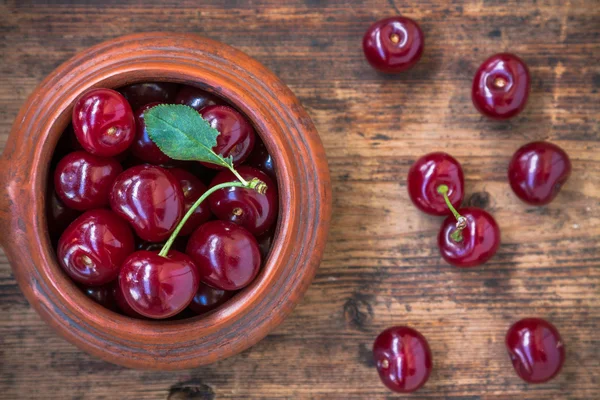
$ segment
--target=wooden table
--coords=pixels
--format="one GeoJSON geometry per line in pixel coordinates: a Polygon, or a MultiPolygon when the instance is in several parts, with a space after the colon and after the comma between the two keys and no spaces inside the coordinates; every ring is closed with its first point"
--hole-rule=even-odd
{"type": "Polygon", "coordinates": [[[179,372],[153,372],[129,370],[93,358],[56,336],[33,312],[17,286],[5,256],[0,252],[0,398],[5,399],[170,399],[240,399],[257,398],[372,399],[393,397],[380,383],[371,358],[371,343],[381,330],[395,324],[407,324],[420,330],[429,340],[436,365],[427,385],[410,399],[598,399],[600,395],[600,8],[596,0],[504,1],[500,0],[344,1],[212,1],[202,5],[192,0],[134,1],[59,1],[3,0],[0,5],[0,149],[5,147],[8,133],[19,108],[38,83],[59,64],[86,47],[126,33],[161,30],[195,32],[235,46],[264,63],[282,78],[303,102],[315,122],[327,150],[333,180],[334,214],[328,247],[317,278],[301,304],[286,321],[262,342],[240,355],[211,366],[179,372]],[[461,271],[442,262],[435,242],[440,219],[423,215],[412,206],[407,196],[405,176],[411,163],[422,154],[437,150],[448,151],[461,161],[466,175],[467,203],[488,209],[501,225],[503,243],[496,257],[484,267],[461,271]],[[509,122],[491,122],[478,114],[470,102],[470,85],[477,66],[491,54],[511,50],[525,59],[532,73],[532,92],[525,113],[509,122]],[[542,138],[557,143],[569,153],[573,163],[573,175],[556,200],[546,208],[529,207],[517,200],[507,184],[506,169],[511,155],[521,144],[542,138]],[[561,375],[547,384],[532,386],[524,383],[515,375],[503,345],[504,334],[511,323],[527,315],[550,319],[559,329],[567,346],[567,360],[561,375]],[[381,76],[364,61],[360,44],[364,31],[374,20],[400,13],[419,20],[427,38],[425,56],[414,70],[398,76],[381,76]]]}

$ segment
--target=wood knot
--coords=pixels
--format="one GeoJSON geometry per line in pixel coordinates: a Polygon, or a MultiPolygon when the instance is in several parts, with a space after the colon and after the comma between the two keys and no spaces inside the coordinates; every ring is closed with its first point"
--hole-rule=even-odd
{"type": "Polygon", "coordinates": [[[176,384],[171,386],[167,400],[215,400],[215,393],[211,387],[197,380],[192,380],[185,382],[176,384]]]}
{"type": "Polygon", "coordinates": [[[366,330],[367,325],[372,321],[374,315],[373,310],[368,297],[360,294],[355,294],[352,298],[348,299],[344,305],[344,317],[346,322],[360,330],[366,330]]]}
{"type": "Polygon", "coordinates": [[[476,207],[483,209],[487,208],[489,206],[490,200],[490,194],[484,191],[483,192],[479,192],[473,193],[470,197],[468,201],[469,206],[476,207]]]}

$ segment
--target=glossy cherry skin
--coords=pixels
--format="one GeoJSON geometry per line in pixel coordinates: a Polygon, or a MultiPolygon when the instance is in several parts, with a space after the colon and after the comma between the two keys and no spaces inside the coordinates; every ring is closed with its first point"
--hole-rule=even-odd
{"type": "Polygon", "coordinates": [[[442,257],[450,264],[459,267],[472,267],[480,265],[488,261],[496,252],[500,244],[500,230],[494,218],[487,212],[481,209],[472,207],[457,210],[461,215],[467,219],[467,226],[462,232],[463,239],[457,243],[451,236],[452,232],[456,229],[456,220],[454,216],[449,216],[443,222],[438,237],[438,244],[442,257]]]}
{"type": "MultiPolygon", "coordinates": [[[[256,135],[254,129],[244,116],[231,107],[222,105],[214,105],[203,108],[200,112],[201,116],[210,123],[211,126],[221,133],[217,138],[217,145],[212,149],[217,153],[225,157],[233,157],[233,164],[237,166],[244,162],[253,149],[256,135]]],[[[214,169],[222,169],[222,167],[208,163],[201,163],[205,166],[214,169]]]]}
{"type": "Polygon", "coordinates": [[[366,32],[363,38],[363,50],[366,58],[372,67],[382,72],[391,73],[395,73],[407,70],[416,64],[420,59],[424,49],[424,35],[418,24],[414,20],[404,17],[397,16],[376,21],[366,32]]]}
{"type": "MultiPolygon", "coordinates": [[[[206,192],[207,188],[198,178],[188,171],[178,168],[172,168],[168,171],[177,178],[180,184],[183,193],[185,205],[185,214],[198,199],[206,192]]],[[[196,208],[179,233],[181,235],[189,235],[202,224],[210,219],[212,216],[208,202],[206,200],[196,208]]]]}
{"type": "Polygon", "coordinates": [[[154,142],[149,138],[146,127],[143,114],[144,112],[153,107],[162,103],[155,102],[147,104],[136,110],[135,114],[136,122],[136,135],[131,147],[131,152],[134,157],[141,161],[153,164],[164,164],[173,160],[162,152],[154,142]]]}
{"type": "Polygon", "coordinates": [[[175,97],[179,89],[179,84],[160,82],[147,82],[134,84],[120,88],[119,91],[127,100],[133,109],[135,110],[147,104],[156,102],[163,103],[174,103],[175,97]]]}
{"type": "Polygon", "coordinates": [[[424,336],[414,329],[403,326],[396,326],[387,329],[380,333],[373,344],[373,355],[381,381],[391,390],[400,393],[414,392],[424,385],[428,379],[433,366],[430,348],[424,336]]]}
{"type": "Polygon", "coordinates": [[[46,213],[48,229],[50,236],[53,241],[59,238],[62,233],[67,227],[70,224],[81,214],[79,211],[67,207],[59,198],[52,184],[49,184],[48,191],[46,197],[46,213]]]}
{"type": "Polygon", "coordinates": [[[266,173],[271,179],[276,180],[274,161],[270,154],[268,152],[265,145],[261,140],[257,139],[253,150],[244,164],[260,170],[266,173]]]}
{"type": "Polygon", "coordinates": [[[114,281],[102,286],[82,287],[82,291],[83,291],[85,295],[104,307],[112,311],[118,311],[119,309],[116,298],[116,294],[117,286],[114,281]]]}
{"type": "Polygon", "coordinates": [[[109,193],[116,178],[122,171],[122,166],[115,158],[101,157],[82,151],[76,151],[65,156],[58,164],[54,174],[54,184],[56,192],[64,204],[73,209],[81,211],[108,206],[109,201],[109,193]]]}
{"type": "Polygon", "coordinates": [[[86,212],[69,225],[60,237],[57,249],[57,256],[60,264],[68,276],[75,281],[87,286],[96,286],[105,284],[115,279],[123,262],[134,250],[134,237],[127,223],[109,210],[97,209],[86,212]]]}
{"type": "Polygon", "coordinates": [[[173,231],[184,214],[184,197],[178,180],[167,170],[161,167],[148,165],[139,165],[130,168],[121,173],[115,181],[110,196],[110,206],[117,214],[130,223],[136,233],[141,239],[152,242],[159,242],[167,239],[173,231]]]}
{"type": "Polygon", "coordinates": [[[547,142],[533,142],[520,147],[513,156],[508,169],[508,179],[514,193],[523,201],[530,204],[539,206],[548,204],[554,199],[571,174],[571,162],[566,152],[557,145],[547,142]]]}
{"type": "Polygon", "coordinates": [[[407,186],[410,199],[416,207],[427,214],[440,216],[452,214],[445,202],[444,197],[437,190],[440,185],[448,185],[448,196],[452,205],[456,208],[460,207],[464,197],[464,177],[462,168],[459,162],[447,153],[441,152],[435,152],[424,155],[413,164],[409,170],[407,181],[407,186]]]}
{"type": "Polygon", "coordinates": [[[524,381],[531,383],[543,383],[553,378],[561,371],[565,358],[565,347],[558,331],[550,322],[537,318],[526,318],[515,323],[508,330],[505,341],[508,352],[516,372],[524,381]]]}
{"type": "Polygon", "coordinates": [[[258,273],[261,263],[261,256],[257,241],[250,232],[239,226],[230,222],[222,221],[209,221],[201,226],[193,233],[188,242],[186,252],[195,262],[199,270],[201,280],[216,288],[232,291],[241,289],[251,283],[258,273]]]}
{"type": "Polygon", "coordinates": [[[191,302],[198,289],[199,283],[198,269],[188,255],[175,251],[170,251],[167,257],[158,256],[158,252],[138,251],[129,256],[125,261],[119,274],[119,286],[125,300],[134,311],[149,318],[162,319],[170,317],[185,309],[191,302]]]}
{"type": "Polygon", "coordinates": [[[147,319],[146,317],[138,313],[130,306],[126,300],[117,280],[114,283],[116,288],[115,293],[115,298],[118,309],[123,314],[130,317],[140,319],[147,319]]]}
{"type": "Polygon", "coordinates": [[[134,140],[135,134],[135,120],[131,107],[125,98],[119,93],[110,89],[91,89],[82,95],[74,105],[72,117],[72,124],[77,139],[84,149],[90,153],[105,157],[114,156],[127,150],[134,140]]]}
{"type": "Polygon", "coordinates": [[[178,92],[174,102],[176,104],[181,104],[186,105],[193,108],[198,111],[206,107],[213,105],[220,105],[224,103],[221,99],[201,89],[191,86],[183,86],[178,92]]]}
{"type": "Polygon", "coordinates": [[[484,115],[494,119],[507,119],[515,116],[523,110],[527,102],[530,89],[530,77],[528,69],[523,60],[513,54],[507,53],[501,53],[488,58],[478,69],[473,80],[472,91],[472,100],[476,109],[484,115]]]}
{"type": "MultiPolygon", "coordinates": [[[[248,181],[257,178],[264,182],[268,187],[265,194],[260,194],[254,190],[238,187],[230,187],[219,190],[210,195],[209,200],[211,210],[215,216],[221,220],[232,222],[242,226],[255,236],[259,236],[272,227],[277,218],[278,212],[278,196],[276,184],[263,172],[249,166],[241,166],[237,170],[242,177],[248,181]]],[[[211,188],[219,184],[238,180],[231,171],[227,170],[218,174],[211,183],[211,188]]]]}
{"type": "Polygon", "coordinates": [[[191,310],[198,314],[204,314],[217,308],[231,298],[235,292],[227,291],[215,288],[204,283],[200,282],[198,290],[189,306],[191,310]]]}

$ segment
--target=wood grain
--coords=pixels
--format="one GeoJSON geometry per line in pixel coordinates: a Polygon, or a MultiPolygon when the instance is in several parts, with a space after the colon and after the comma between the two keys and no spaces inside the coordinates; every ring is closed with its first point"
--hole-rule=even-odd
{"type": "Polygon", "coordinates": [[[384,399],[393,396],[379,382],[370,357],[371,343],[379,331],[393,324],[410,324],[430,339],[435,368],[428,384],[411,399],[595,399],[600,391],[600,137],[600,10],[595,0],[479,1],[277,1],[154,1],[11,1],[0,3],[0,149],[5,146],[8,133],[20,106],[38,83],[59,64],[86,47],[126,33],[162,30],[200,33],[239,48],[263,63],[289,85],[307,108],[324,142],[333,179],[334,215],[324,261],[303,302],[273,334],[243,354],[211,366],[175,373],[127,370],[90,357],[56,336],[28,305],[13,279],[5,256],[0,256],[0,399],[166,399],[246,399],[384,399]],[[483,268],[465,272],[446,265],[438,254],[435,236],[441,220],[420,214],[409,202],[404,181],[409,166],[421,153],[445,149],[464,164],[468,202],[490,210],[501,226],[503,243],[497,256],[483,268]],[[524,113],[510,122],[499,123],[483,119],[470,104],[470,83],[476,68],[488,55],[505,50],[514,51],[528,63],[533,77],[531,99],[524,113]],[[574,174],[557,199],[546,208],[532,208],[517,201],[505,179],[509,158],[520,145],[536,139],[548,139],[562,146],[572,157],[574,174]],[[567,347],[567,361],[561,375],[547,384],[532,386],[521,382],[513,372],[502,341],[509,324],[526,315],[547,318],[559,328],[567,347]],[[420,20],[426,36],[425,56],[414,70],[397,77],[380,76],[364,62],[359,41],[371,21],[398,13],[420,20]]]}

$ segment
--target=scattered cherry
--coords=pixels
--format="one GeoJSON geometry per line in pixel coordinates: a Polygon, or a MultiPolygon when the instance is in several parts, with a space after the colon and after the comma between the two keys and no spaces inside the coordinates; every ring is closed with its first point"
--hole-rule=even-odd
{"type": "Polygon", "coordinates": [[[462,167],[458,161],[447,153],[441,152],[433,152],[425,155],[419,158],[411,167],[408,174],[407,185],[409,196],[414,205],[422,211],[428,214],[440,216],[451,214],[443,197],[438,192],[439,185],[446,185],[448,188],[448,196],[451,202],[454,207],[460,207],[464,197],[464,179],[462,167]]]}
{"type": "MultiPolygon", "coordinates": [[[[198,199],[206,192],[207,188],[198,178],[188,171],[178,168],[172,168],[168,170],[179,182],[183,193],[185,205],[185,212],[187,212],[198,199]]],[[[189,235],[202,224],[210,219],[212,215],[209,207],[208,202],[203,202],[195,209],[184,225],[179,234],[184,236],[189,235]]]]}
{"type": "Polygon", "coordinates": [[[508,178],[512,189],[519,198],[527,203],[538,206],[550,203],[556,196],[571,174],[571,162],[566,152],[557,145],[547,142],[532,142],[521,147],[513,156],[508,169],[508,178]]]}
{"type": "Polygon", "coordinates": [[[174,102],[176,104],[181,104],[186,105],[193,108],[198,111],[206,107],[213,105],[220,105],[224,103],[221,99],[203,90],[196,87],[190,86],[183,86],[178,92],[174,102]]]}
{"type": "Polygon", "coordinates": [[[136,124],[136,135],[131,148],[131,154],[139,160],[153,164],[163,164],[172,161],[172,159],[162,152],[154,142],[149,138],[144,119],[144,112],[153,107],[162,103],[155,102],[144,105],[135,112],[136,124]]]}
{"type": "Polygon", "coordinates": [[[159,242],[168,238],[184,214],[184,197],[178,180],[167,170],[161,167],[148,165],[138,165],[125,170],[116,178],[110,196],[110,206],[117,214],[130,223],[139,237],[144,240],[152,242],[159,242]]]}
{"type": "Polygon", "coordinates": [[[135,121],[131,107],[125,98],[119,93],[110,89],[91,89],[82,95],[77,101],[73,109],[72,122],[76,137],[85,150],[95,155],[107,157],[116,155],[125,151],[133,142],[135,134],[135,121]]]}
{"type": "Polygon", "coordinates": [[[52,240],[58,239],[67,226],[77,218],[80,214],[80,212],[66,206],[59,198],[52,184],[49,184],[46,199],[46,211],[48,230],[52,240]]]}
{"type": "Polygon", "coordinates": [[[81,287],[85,295],[104,307],[112,311],[118,311],[119,309],[116,298],[116,293],[117,287],[114,281],[109,283],[102,286],[81,287]]]}
{"type": "MultiPolygon", "coordinates": [[[[224,157],[232,156],[234,166],[240,165],[248,156],[252,150],[254,145],[256,135],[253,128],[243,115],[231,107],[222,105],[216,105],[203,108],[200,113],[204,119],[208,121],[213,128],[221,133],[217,138],[217,144],[213,149],[215,152],[224,157]]],[[[222,169],[222,167],[208,163],[201,163],[207,167],[214,169],[222,169]]]]}
{"type": "Polygon", "coordinates": [[[261,263],[261,256],[257,241],[247,230],[233,223],[224,221],[209,221],[201,226],[193,233],[188,242],[186,252],[196,264],[199,270],[201,280],[216,288],[227,290],[239,290],[252,282],[258,273],[261,263]]]}
{"type": "Polygon", "coordinates": [[[127,100],[131,106],[131,108],[135,110],[147,104],[156,102],[163,103],[173,103],[179,88],[179,84],[160,82],[155,82],[153,83],[139,83],[120,88],[119,91],[127,100]]]}
{"type": "Polygon", "coordinates": [[[366,58],[373,68],[383,72],[392,73],[404,71],[415,65],[421,57],[424,49],[424,35],[418,24],[414,20],[404,17],[397,16],[376,21],[366,32],[363,38],[363,50],[366,58]]]}
{"type": "MultiPolygon", "coordinates": [[[[214,215],[221,220],[230,221],[242,226],[255,236],[259,236],[272,227],[277,218],[278,210],[278,196],[276,184],[263,172],[254,168],[246,166],[241,166],[237,170],[240,175],[248,181],[256,177],[267,185],[267,193],[261,194],[251,189],[236,187],[230,187],[218,190],[209,196],[210,207],[214,215]]],[[[210,188],[222,183],[236,181],[237,179],[231,171],[225,170],[218,174],[211,183],[210,188]]]]}
{"type": "Polygon", "coordinates": [[[155,252],[143,251],[137,251],[129,256],[124,262],[119,275],[119,286],[125,300],[134,311],[149,318],[160,319],[171,317],[183,310],[189,305],[197,291],[199,283],[198,270],[188,255],[174,251],[170,251],[167,257],[162,257],[155,252]]]}
{"type": "Polygon", "coordinates": [[[276,175],[275,171],[274,162],[271,156],[268,152],[265,145],[261,140],[257,138],[255,144],[254,148],[246,160],[245,165],[251,166],[264,172],[274,181],[276,180],[276,175]]]}
{"type": "Polygon", "coordinates": [[[378,372],[381,380],[390,390],[400,393],[407,393],[416,391],[424,385],[428,379],[433,366],[431,352],[426,339],[417,330],[403,326],[395,326],[387,329],[380,333],[373,344],[373,354],[378,372]]]}
{"type": "Polygon", "coordinates": [[[505,343],[515,370],[524,381],[531,383],[542,383],[552,379],[560,372],[565,359],[565,347],[558,331],[550,322],[537,318],[526,318],[517,322],[510,327],[507,333],[505,343]]]}
{"type": "Polygon", "coordinates": [[[508,119],[520,113],[526,105],[530,89],[530,78],[528,69],[523,60],[513,54],[507,53],[500,53],[489,58],[480,66],[475,75],[472,88],[472,101],[477,110],[488,117],[496,119],[508,119]]]}
{"type": "Polygon", "coordinates": [[[191,310],[198,314],[204,314],[217,308],[231,298],[235,292],[227,291],[215,288],[204,283],[200,282],[198,290],[189,306],[191,310]]]}
{"type": "Polygon", "coordinates": [[[60,237],[57,250],[58,260],[63,269],[69,277],[77,282],[87,286],[96,286],[105,284],[115,279],[118,275],[119,269],[126,257],[134,251],[134,240],[132,232],[127,224],[111,211],[102,209],[97,209],[86,212],[69,225],[60,237]]]}

